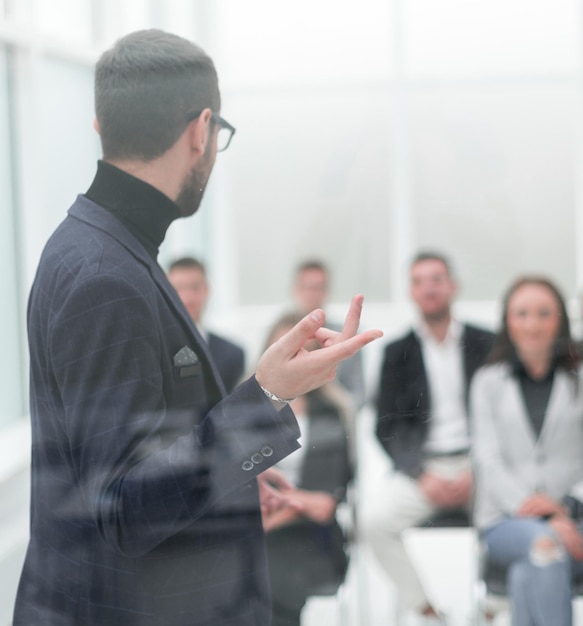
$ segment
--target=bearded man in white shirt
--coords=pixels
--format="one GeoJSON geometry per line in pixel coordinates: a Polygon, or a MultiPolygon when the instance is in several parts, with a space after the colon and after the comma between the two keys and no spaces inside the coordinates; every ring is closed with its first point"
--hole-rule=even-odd
{"type": "Polygon", "coordinates": [[[366,534],[382,567],[396,585],[400,601],[405,608],[418,613],[429,624],[445,624],[445,619],[429,600],[402,541],[402,532],[408,528],[423,523],[442,511],[467,509],[472,495],[472,476],[469,455],[468,410],[468,389],[472,377],[491,349],[493,333],[460,322],[453,317],[451,308],[457,289],[447,258],[439,253],[425,252],[417,255],[410,264],[410,294],[419,311],[419,320],[405,336],[386,346],[380,380],[377,408],[376,434],[383,448],[391,458],[394,470],[380,481],[365,506],[363,521],[366,534]]]}

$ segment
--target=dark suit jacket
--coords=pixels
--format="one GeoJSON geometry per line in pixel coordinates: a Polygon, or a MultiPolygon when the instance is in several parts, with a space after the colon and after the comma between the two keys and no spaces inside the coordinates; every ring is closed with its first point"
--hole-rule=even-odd
{"type": "MultiPolygon", "coordinates": [[[[343,533],[336,520],[324,526],[309,520],[302,520],[267,533],[267,544],[273,597],[277,605],[299,612],[309,595],[334,593],[343,579],[347,565],[343,533]]],[[[303,444],[306,450],[301,470],[299,487],[307,490],[328,492],[339,500],[344,497],[347,485],[352,475],[347,444],[347,434],[337,407],[318,392],[308,394],[308,424],[303,444]]]]}
{"type": "MultiPolygon", "coordinates": [[[[384,355],[378,396],[376,434],[381,444],[392,459],[396,469],[416,478],[423,472],[423,448],[428,435],[428,424],[431,417],[431,402],[427,377],[423,361],[420,341],[415,332],[411,331],[404,337],[386,346],[384,355]]],[[[465,324],[461,341],[463,353],[462,357],[465,377],[466,403],[471,378],[487,356],[492,346],[494,335],[490,332],[465,324]]]]}
{"type": "Polygon", "coordinates": [[[298,428],[291,410],[276,411],[252,377],[227,398],[207,348],[159,266],[113,215],[81,195],[45,247],[30,297],[28,315],[31,375],[32,465],[31,536],[17,597],[14,624],[25,626],[194,626],[267,626],[270,621],[265,549],[255,476],[297,448],[298,428]]]}
{"type": "Polygon", "coordinates": [[[221,377],[227,392],[231,393],[242,378],[244,373],[245,358],[243,349],[236,344],[224,338],[213,333],[208,333],[207,338],[208,347],[215,365],[221,377]]]}

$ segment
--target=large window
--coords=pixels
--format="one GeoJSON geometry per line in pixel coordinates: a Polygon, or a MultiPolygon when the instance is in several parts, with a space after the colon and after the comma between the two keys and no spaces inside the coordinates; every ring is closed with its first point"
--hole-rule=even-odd
{"type": "Polygon", "coordinates": [[[3,295],[2,300],[4,304],[0,309],[0,325],[3,337],[0,360],[0,426],[22,415],[24,390],[23,382],[21,338],[22,326],[21,319],[22,313],[17,282],[17,247],[18,235],[15,220],[13,187],[12,152],[14,145],[11,139],[11,105],[9,89],[10,81],[7,49],[0,47],[0,136],[9,140],[0,141],[0,202],[3,227],[0,232],[0,291],[3,295]]]}
{"type": "Polygon", "coordinates": [[[332,266],[335,298],[347,301],[355,291],[387,296],[388,292],[387,272],[391,262],[389,245],[371,245],[371,241],[390,231],[390,148],[391,94],[361,89],[349,94],[344,88],[303,91],[299,89],[255,96],[240,95],[229,98],[229,107],[241,128],[233,143],[231,188],[232,218],[237,224],[237,240],[242,304],[283,302],[287,298],[293,267],[306,258],[323,258],[332,266]]]}
{"type": "Polygon", "coordinates": [[[418,247],[442,249],[454,259],[465,286],[462,297],[472,300],[496,300],[509,279],[521,272],[543,272],[556,279],[572,297],[583,279],[578,267],[576,219],[580,174],[576,166],[582,149],[579,129],[580,73],[580,4],[574,0],[489,2],[411,0],[367,2],[357,10],[351,2],[311,3],[308,21],[304,5],[253,0],[250,13],[261,17],[240,28],[251,5],[222,0],[214,11],[216,57],[224,91],[224,106],[239,129],[231,154],[227,209],[238,227],[233,242],[236,252],[241,304],[278,303],[287,296],[292,267],[301,257],[320,256],[332,266],[335,276],[334,300],[345,301],[354,291],[365,291],[371,301],[405,301],[404,271],[408,260],[418,247]]]}
{"type": "Polygon", "coordinates": [[[428,90],[422,89],[410,95],[409,103],[412,155],[412,201],[418,244],[423,247],[453,251],[461,274],[464,298],[477,300],[496,298],[514,276],[520,273],[543,273],[552,277],[571,294],[576,293],[575,230],[576,153],[578,102],[577,87],[568,83],[537,83],[483,85],[469,89],[450,87],[428,90]]]}

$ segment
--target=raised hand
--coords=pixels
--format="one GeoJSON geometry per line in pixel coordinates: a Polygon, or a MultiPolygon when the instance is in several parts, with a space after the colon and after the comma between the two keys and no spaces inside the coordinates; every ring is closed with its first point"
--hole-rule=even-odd
{"type": "Polygon", "coordinates": [[[340,362],[352,356],[363,347],[372,341],[381,337],[383,333],[379,330],[370,330],[358,333],[363,301],[363,295],[357,295],[352,300],[343,329],[339,333],[322,327],[326,319],[324,312],[318,309],[306,316],[292,329],[268,348],[259,361],[256,374],[258,383],[280,398],[292,399],[333,380],[336,374],[336,369],[340,362]],[[304,346],[315,338],[322,349],[309,351],[304,346]]]}

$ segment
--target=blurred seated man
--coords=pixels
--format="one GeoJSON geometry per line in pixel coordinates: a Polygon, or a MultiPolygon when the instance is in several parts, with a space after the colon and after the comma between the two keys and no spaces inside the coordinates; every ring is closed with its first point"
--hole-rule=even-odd
{"type": "MultiPolygon", "coordinates": [[[[308,260],[301,263],[297,268],[295,272],[293,287],[293,300],[300,311],[305,314],[317,308],[325,309],[329,293],[330,274],[326,265],[318,260],[308,260]]],[[[350,394],[356,408],[360,408],[366,401],[362,357],[358,352],[351,358],[345,361],[338,367],[337,380],[350,394]]],[[[336,331],[343,325],[327,318],[326,327],[336,331]]]]}
{"type": "Polygon", "coordinates": [[[374,493],[365,503],[363,518],[366,533],[383,568],[396,585],[402,606],[421,615],[419,622],[430,624],[445,624],[445,619],[429,600],[402,541],[402,531],[432,517],[438,512],[468,507],[472,494],[472,476],[469,455],[468,410],[467,406],[469,384],[473,375],[489,353],[493,340],[492,333],[461,322],[453,317],[451,307],[457,288],[446,257],[435,253],[421,253],[414,258],[410,266],[410,294],[419,311],[419,321],[407,334],[386,347],[380,380],[376,434],[383,448],[392,459],[394,470],[390,475],[381,477],[374,493]]]}
{"type": "Polygon", "coordinates": [[[206,340],[213,359],[225,386],[227,393],[230,393],[241,380],[244,373],[245,357],[243,349],[236,344],[216,334],[204,329],[202,325],[202,317],[209,295],[209,287],[206,274],[206,268],[202,262],[192,257],[183,257],[172,262],[168,271],[168,279],[177,292],[187,311],[201,334],[206,340]]]}
{"type": "MultiPolygon", "coordinates": [[[[281,471],[290,485],[286,487],[276,483],[291,505],[270,515],[263,515],[263,524],[265,529],[273,607],[272,626],[300,626],[302,610],[309,596],[334,594],[344,578],[347,566],[343,532],[335,517],[337,505],[344,497],[352,472],[346,429],[346,412],[352,405],[345,391],[334,381],[294,399],[290,404],[300,427],[300,448],[274,467],[281,471]]],[[[292,328],[304,315],[300,313],[289,313],[279,318],[270,331],[265,349],[292,328]]]]}

